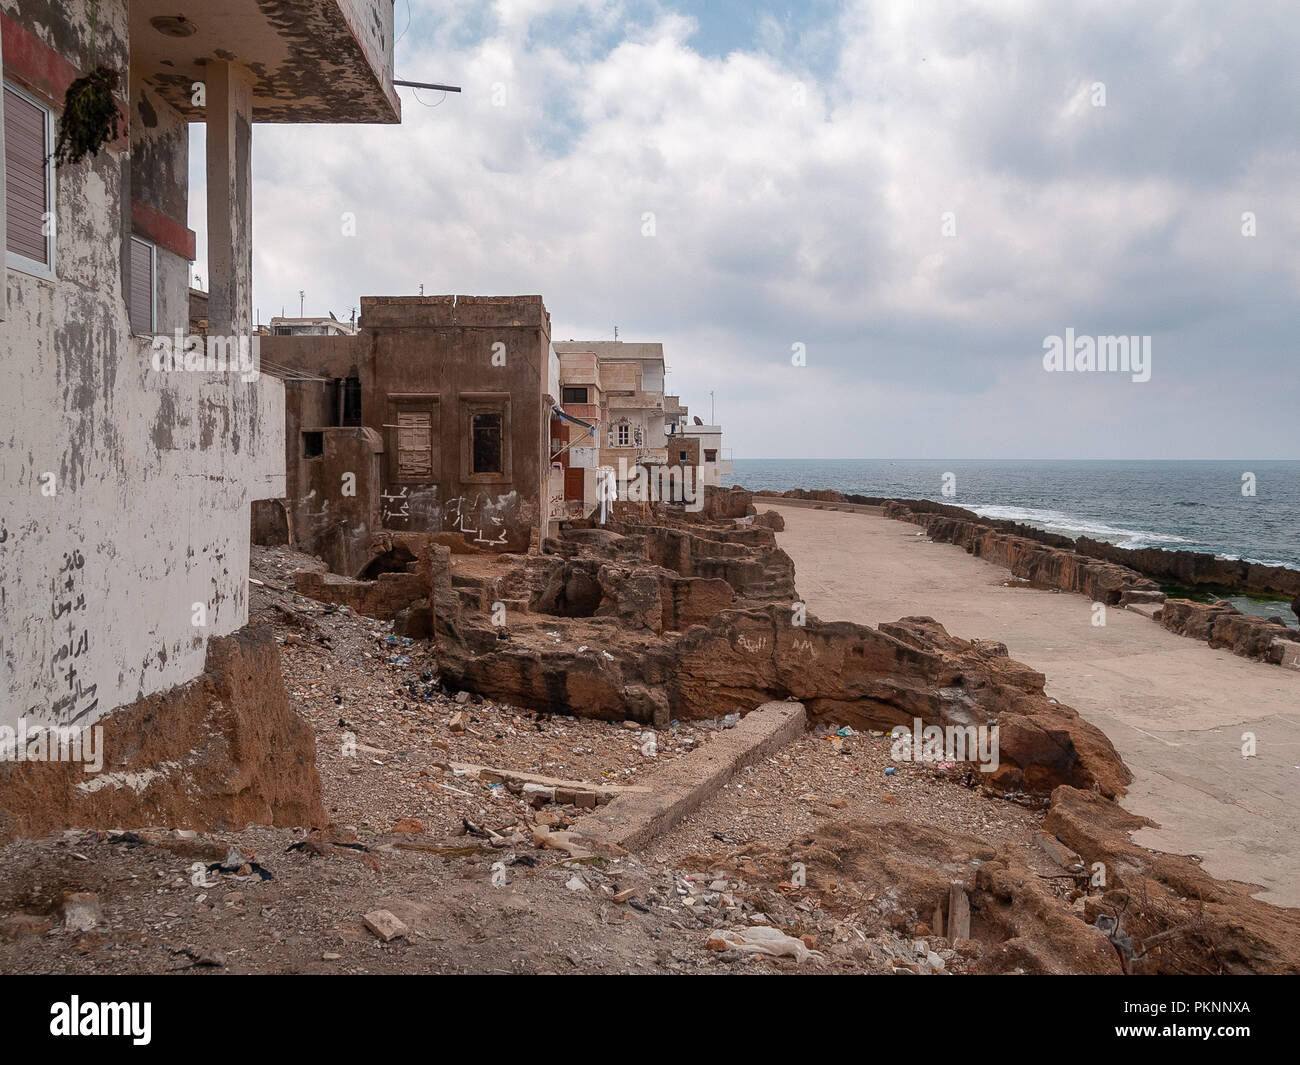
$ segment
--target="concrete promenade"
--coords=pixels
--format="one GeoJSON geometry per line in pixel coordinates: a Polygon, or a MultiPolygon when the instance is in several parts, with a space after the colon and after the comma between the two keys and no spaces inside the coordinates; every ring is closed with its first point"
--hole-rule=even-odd
{"type": "Polygon", "coordinates": [[[918,527],[872,514],[779,505],[761,497],[756,504],[780,511],[787,525],[777,540],[796,563],[796,586],[815,616],[874,625],[909,615],[931,615],[956,636],[1004,641],[1011,655],[1047,675],[1046,693],[1073,707],[1107,734],[1135,776],[1122,805],[1160,824],[1135,834],[1135,842],[1155,849],[1198,856],[1212,876],[1259,885],[1257,897],[1281,906],[1300,906],[1300,673],[1248,659],[1169,632],[1146,617],[1119,607],[1108,608],[1104,627],[1093,626],[1092,602],[1078,594],[1004,586],[1010,572],[952,545],[927,542],[918,527]],[[1244,732],[1255,735],[1257,757],[1242,758],[1244,732]]]}

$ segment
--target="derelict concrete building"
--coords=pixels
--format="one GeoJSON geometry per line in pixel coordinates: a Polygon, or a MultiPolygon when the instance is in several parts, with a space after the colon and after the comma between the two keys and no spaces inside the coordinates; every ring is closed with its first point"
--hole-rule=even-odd
{"type": "Polygon", "coordinates": [[[547,432],[558,395],[559,363],[551,348],[549,315],[540,296],[441,296],[363,297],[357,336],[270,336],[262,339],[263,365],[284,378],[286,391],[285,461],[287,476],[282,509],[258,505],[254,537],[265,542],[288,542],[321,556],[335,572],[355,577],[370,562],[376,537],[384,531],[429,534],[473,550],[526,552],[546,537],[550,468],[547,432]]]}
{"type": "Polygon", "coordinates": [[[86,724],[202,674],[210,640],[233,633],[247,623],[249,501],[283,492],[284,399],[281,381],[232,368],[184,370],[158,360],[155,339],[188,329],[190,268],[196,237],[187,227],[190,122],[207,123],[208,330],[236,347],[252,332],[252,129],[255,122],[398,122],[401,109],[392,84],[393,0],[208,0],[183,17],[165,0],[0,1],[5,173],[0,221],[6,252],[5,288],[0,313],[0,723],[86,724]],[[122,135],[74,165],[51,159],[67,86],[89,72],[90,58],[116,74],[122,135]]]}

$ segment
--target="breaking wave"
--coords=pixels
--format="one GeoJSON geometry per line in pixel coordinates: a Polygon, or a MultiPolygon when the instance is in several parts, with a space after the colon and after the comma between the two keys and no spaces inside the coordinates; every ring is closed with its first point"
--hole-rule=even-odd
{"type": "Polygon", "coordinates": [[[1185,537],[1152,531],[1126,529],[1103,522],[1071,515],[1056,510],[1000,505],[968,507],[981,517],[1013,521],[1044,529],[1049,532],[1072,537],[1086,536],[1132,549],[1193,543],[1185,537]]]}

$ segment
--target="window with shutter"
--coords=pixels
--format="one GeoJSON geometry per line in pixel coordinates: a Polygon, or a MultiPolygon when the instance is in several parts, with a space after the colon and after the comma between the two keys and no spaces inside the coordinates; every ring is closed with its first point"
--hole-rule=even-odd
{"type": "Polygon", "coordinates": [[[52,110],[11,84],[4,83],[4,138],[6,262],[12,268],[50,278],[54,277],[53,164],[49,157],[53,149],[52,110]]]}
{"type": "Polygon", "coordinates": [[[398,474],[402,481],[430,482],[433,478],[432,463],[433,446],[432,433],[432,414],[428,411],[400,411],[397,416],[398,436],[398,474]]]}
{"type": "Polygon", "coordinates": [[[137,237],[131,237],[129,312],[131,329],[134,334],[148,334],[153,332],[155,327],[155,267],[156,251],[154,245],[137,237]]]}
{"type": "MultiPolygon", "coordinates": [[[[385,462],[387,484],[392,485],[437,485],[441,474],[439,440],[440,412],[438,396],[431,394],[389,394],[387,407],[388,413],[384,426],[387,442],[385,462]]],[[[350,378],[340,382],[344,392],[344,405],[346,414],[348,381],[360,379],[350,378]]]]}

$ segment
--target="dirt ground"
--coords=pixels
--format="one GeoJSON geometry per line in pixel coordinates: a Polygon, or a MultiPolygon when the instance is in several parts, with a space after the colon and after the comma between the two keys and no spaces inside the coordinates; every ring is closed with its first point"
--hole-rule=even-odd
{"type": "Polygon", "coordinates": [[[655,736],[655,756],[645,755],[645,726],[542,715],[442,689],[429,648],[392,636],[391,625],[297,596],[290,574],[308,560],[285,549],[254,549],[250,620],[274,625],[291,704],[315,728],[324,803],[335,823],[327,832],[263,828],[204,834],[125,826],[119,832],[75,831],[0,848],[0,971],[15,973],[125,973],[148,972],[348,973],[961,972],[978,953],[977,943],[958,951],[926,925],[866,895],[847,904],[835,884],[796,885],[783,856],[803,837],[845,826],[928,825],[980,841],[943,866],[951,876],[979,865],[977,854],[1008,848],[1049,876],[1053,868],[1034,842],[1042,812],[992,795],[964,769],[893,763],[885,735],[811,733],[741,775],[641,855],[579,861],[534,845],[532,828],[564,829],[585,811],[570,805],[531,806],[509,786],[454,769],[451,763],[469,763],[603,785],[643,783],[659,765],[707,745],[721,723],[675,724],[655,736]],[[802,941],[804,959],[747,954],[711,937],[712,930],[774,927],[802,941]],[[407,926],[403,934],[384,943],[362,918],[385,909],[407,926]]]}

